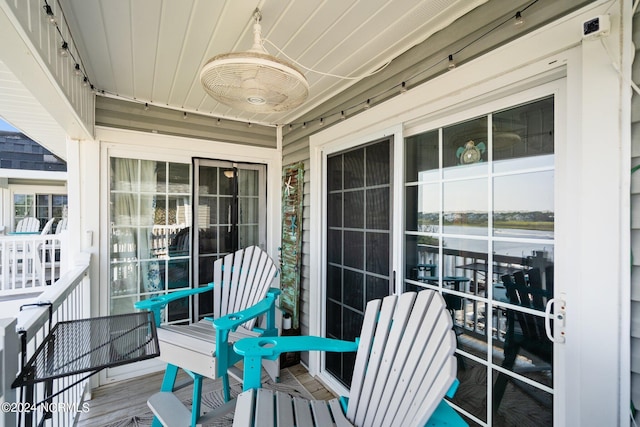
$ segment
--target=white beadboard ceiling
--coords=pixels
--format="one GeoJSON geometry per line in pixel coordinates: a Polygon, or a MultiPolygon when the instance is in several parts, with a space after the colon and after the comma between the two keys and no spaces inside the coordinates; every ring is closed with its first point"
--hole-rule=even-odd
{"type": "MultiPolygon", "coordinates": [[[[226,107],[206,95],[199,81],[199,69],[209,58],[222,53],[248,50],[252,44],[253,11],[257,8],[261,9],[263,38],[274,44],[288,56],[305,67],[331,74],[357,76],[372,72],[488,0],[173,0],[59,0],[77,46],[84,69],[94,86],[109,96],[218,117],[267,124],[291,123],[306,112],[334,96],[357,81],[340,79],[302,70],[310,83],[310,96],[304,104],[292,111],[273,114],[248,113],[226,107]]],[[[286,59],[266,41],[265,47],[272,55],[286,59]]]]}

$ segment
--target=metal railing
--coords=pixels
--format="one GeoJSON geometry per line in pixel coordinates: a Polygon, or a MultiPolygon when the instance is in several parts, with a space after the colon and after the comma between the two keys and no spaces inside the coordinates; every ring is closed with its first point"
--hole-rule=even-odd
{"type": "Polygon", "coordinates": [[[52,326],[58,322],[88,317],[89,297],[89,281],[87,274],[90,264],[90,254],[82,253],[74,265],[52,285],[30,303],[23,305],[16,319],[0,319],[0,361],[3,371],[0,394],[0,404],[3,405],[0,414],[0,427],[28,426],[37,425],[44,420],[49,420],[47,424],[53,426],[66,426],[73,425],[75,419],[83,409],[82,398],[88,380],[79,375],[60,378],[51,382],[40,383],[15,389],[11,387],[22,367],[30,359],[47,336],[52,326]]]}

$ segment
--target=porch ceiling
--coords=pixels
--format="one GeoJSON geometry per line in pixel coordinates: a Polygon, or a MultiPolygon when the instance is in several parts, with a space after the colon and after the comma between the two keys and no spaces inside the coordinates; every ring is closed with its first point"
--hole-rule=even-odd
{"type": "MultiPolygon", "coordinates": [[[[58,0],[80,52],[83,67],[94,86],[109,96],[218,117],[266,124],[291,123],[310,110],[335,96],[356,82],[304,71],[310,85],[310,96],[304,104],[292,111],[274,114],[247,113],[224,106],[206,95],[199,81],[199,71],[206,61],[217,54],[248,50],[252,43],[252,15],[257,6],[262,12],[262,36],[281,49],[291,58],[304,66],[326,73],[355,76],[372,72],[488,0],[327,0],[320,2],[281,0],[206,1],[190,0],[173,1],[143,0],[58,0]]],[[[275,56],[283,58],[269,43],[265,43],[266,49],[275,56]]]]}

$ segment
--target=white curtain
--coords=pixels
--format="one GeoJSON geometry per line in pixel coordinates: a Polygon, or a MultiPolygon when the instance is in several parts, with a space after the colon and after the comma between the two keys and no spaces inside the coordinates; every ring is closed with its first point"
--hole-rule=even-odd
{"type": "Polygon", "coordinates": [[[113,183],[114,197],[113,218],[119,247],[118,251],[121,255],[128,252],[130,259],[139,265],[139,280],[133,271],[121,271],[121,277],[116,278],[120,281],[119,286],[129,291],[139,289],[139,282],[145,292],[154,292],[162,290],[162,284],[159,273],[159,266],[157,261],[140,261],[154,257],[151,251],[152,228],[154,223],[155,207],[155,198],[154,194],[157,178],[156,162],[131,159],[114,159],[113,183]]]}

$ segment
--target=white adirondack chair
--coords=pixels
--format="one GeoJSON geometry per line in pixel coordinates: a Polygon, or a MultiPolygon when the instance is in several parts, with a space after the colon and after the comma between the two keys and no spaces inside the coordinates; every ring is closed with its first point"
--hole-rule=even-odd
{"type": "Polygon", "coordinates": [[[416,294],[411,292],[371,301],[367,304],[360,339],[353,342],[316,337],[287,337],[243,339],[235,344],[234,349],[244,356],[245,373],[243,393],[237,397],[233,427],[278,425],[283,426],[417,426],[434,425],[467,426],[465,422],[442,398],[449,392],[451,396],[457,386],[456,374],[457,364],[454,354],[456,342],[451,319],[442,296],[432,290],[424,290],[416,294]],[[357,352],[349,399],[310,402],[284,393],[260,388],[260,368],[262,359],[276,358],[281,352],[314,350],[329,351],[356,351],[357,352]]]}
{"type": "Polygon", "coordinates": [[[16,226],[15,233],[37,233],[40,229],[40,224],[39,220],[34,217],[26,217],[20,220],[16,226]]]}
{"type": "Polygon", "coordinates": [[[50,233],[52,229],[53,223],[55,220],[55,218],[50,218],[42,229],[40,234],[43,235],[45,235],[50,233]]]}
{"type": "Polygon", "coordinates": [[[61,218],[56,225],[55,232],[55,234],[58,234],[66,230],[67,229],[68,219],[66,218],[61,218]]]}
{"type": "MultiPolygon", "coordinates": [[[[269,286],[278,272],[277,266],[267,253],[257,247],[253,246],[235,252],[215,261],[213,282],[204,287],[175,292],[135,303],[137,309],[148,309],[154,312],[157,326],[161,324],[161,311],[170,301],[206,292],[213,293],[214,319],[218,322],[215,327],[210,318],[190,325],[163,325],[157,329],[160,348],[160,359],[166,361],[167,365],[159,399],[152,396],[147,402],[155,415],[154,425],[172,426],[176,425],[191,426],[202,423],[201,413],[201,394],[203,377],[214,379],[222,377],[225,402],[230,400],[229,373],[241,381],[243,373],[234,365],[242,358],[233,351],[232,344],[242,337],[277,336],[278,331],[275,325],[275,300],[280,291],[269,286]],[[182,369],[193,378],[193,400],[191,413],[171,392],[183,386],[175,384],[178,369],[182,369]],[[255,327],[257,318],[266,314],[266,324],[264,328],[255,327]]],[[[264,366],[275,380],[279,375],[279,362],[264,366]]]]}

